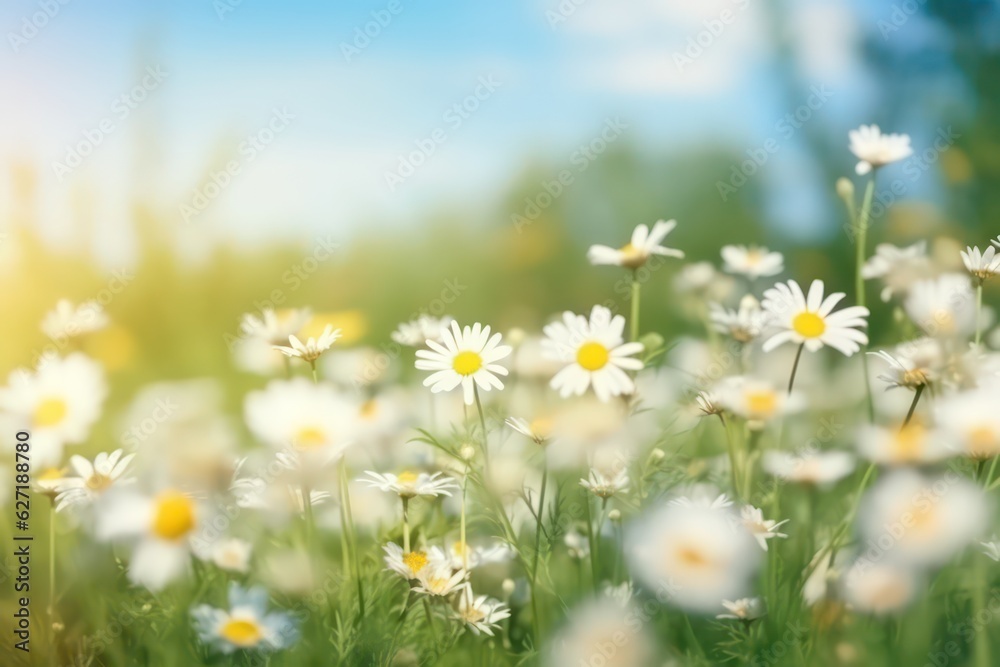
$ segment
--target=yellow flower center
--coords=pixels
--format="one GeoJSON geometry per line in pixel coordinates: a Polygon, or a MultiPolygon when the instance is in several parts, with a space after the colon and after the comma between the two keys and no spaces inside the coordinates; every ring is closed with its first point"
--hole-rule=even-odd
{"type": "Polygon", "coordinates": [[[415,575],[421,571],[428,563],[427,553],[420,551],[406,553],[402,557],[402,561],[413,575],[415,575]]]}
{"type": "Polygon", "coordinates": [[[397,482],[402,485],[409,485],[414,483],[418,478],[418,474],[408,471],[404,471],[398,475],[397,482]]]}
{"type": "Polygon", "coordinates": [[[472,351],[461,351],[453,358],[453,369],[459,374],[465,376],[472,375],[482,367],[483,360],[479,353],[472,351]]]}
{"type": "Polygon", "coordinates": [[[313,449],[323,444],[327,441],[324,431],[317,427],[310,426],[301,428],[297,433],[294,440],[296,446],[300,449],[313,449]]]}
{"type": "Polygon", "coordinates": [[[608,363],[610,356],[608,349],[600,343],[592,341],[582,344],[577,352],[577,363],[586,370],[591,371],[596,371],[601,369],[608,363]]]}
{"type": "Polygon", "coordinates": [[[682,546],[677,552],[678,559],[684,565],[696,568],[701,568],[710,564],[709,559],[705,557],[703,553],[695,548],[688,546],[682,546]]]}
{"type": "Polygon", "coordinates": [[[774,391],[751,391],[746,394],[746,400],[748,411],[753,417],[760,418],[766,418],[772,416],[777,408],[777,397],[774,391]]]}
{"type": "Polygon", "coordinates": [[[792,324],[795,331],[802,336],[806,338],[816,338],[822,335],[826,329],[826,325],[824,319],[815,313],[806,311],[799,314],[795,317],[792,324]]]}
{"type": "Polygon", "coordinates": [[[241,648],[247,648],[256,646],[262,640],[262,633],[260,627],[254,622],[249,620],[229,619],[223,626],[220,631],[220,636],[229,642],[241,648]]]}
{"type": "Polygon", "coordinates": [[[901,428],[894,438],[893,445],[893,453],[896,460],[906,461],[919,460],[923,447],[925,431],[923,427],[917,423],[913,422],[901,428]]]}
{"type": "Polygon", "coordinates": [[[746,260],[749,265],[756,265],[760,263],[763,258],[763,254],[758,248],[752,248],[748,250],[746,256],[746,260]]]}
{"type": "Polygon", "coordinates": [[[360,412],[360,417],[364,420],[372,420],[378,413],[378,402],[374,399],[370,399],[362,404],[360,412]]]}
{"type": "Polygon", "coordinates": [[[38,481],[44,482],[49,481],[54,481],[62,479],[64,475],[64,470],[57,468],[48,468],[38,477],[38,481]]]}
{"type": "Polygon", "coordinates": [[[161,495],[158,500],[153,523],[153,532],[158,536],[166,540],[177,540],[183,537],[195,527],[195,510],[193,502],[187,497],[177,492],[168,492],[161,495]]]}
{"type": "Polygon", "coordinates": [[[41,427],[51,427],[56,425],[63,421],[67,414],[68,410],[65,400],[55,397],[43,399],[36,407],[33,420],[36,426],[41,427]]]}
{"type": "Polygon", "coordinates": [[[976,458],[989,458],[997,453],[998,445],[998,440],[996,431],[990,425],[978,425],[968,431],[969,450],[969,454],[976,458]]]}
{"type": "Polygon", "coordinates": [[[635,247],[632,243],[629,243],[619,249],[623,256],[622,265],[627,268],[639,268],[644,264],[647,258],[646,254],[641,250],[635,247]]]}
{"type": "Polygon", "coordinates": [[[96,472],[88,478],[85,483],[87,488],[93,491],[100,492],[106,490],[111,485],[113,480],[108,476],[96,472]]]}

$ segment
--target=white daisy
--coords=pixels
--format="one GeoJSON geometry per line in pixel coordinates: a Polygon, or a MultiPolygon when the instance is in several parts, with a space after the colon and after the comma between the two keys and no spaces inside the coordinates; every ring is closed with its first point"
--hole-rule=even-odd
{"type": "Polygon", "coordinates": [[[721,255],[724,261],[724,270],[730,273],[741,274],[752,280],[762,277],[773,276],[783,271],[783,254],[770,251],[766,247],[735,245],[722,246],[721,255]]]}
{"type": "Polygon", "coordinates": [[[272,380],[264,389],[249,393],[244,402],[244,416],[250,431],[258,438],[275,449],[281,450],[290,447],[307,458],[309,463],[338,458],[351,443],[357,432],[359,411],[353,399],[326,384],[316,384],[305,378],[299,377],[288,380],[272,380]]]}
{"type": "Polygon", "coordinates": [[[385,552],[384,560],[388,569],[394,572],[404,579],[409,580],[416,579],[427,568],[438,568],[449,562],[447,557],[439,547],[432,547],[427,550],[419,550],[404,552],[402,548],[393,542],[389,542],[382,547],[385,552]]]}
{"type": "Polygon", "coordinates": [[[387,473],[381,474],[371,471],[364,472],[372,479],[361,478],[357,480],[380,490],[397,494],[400,498],[409,499],[419,496],[430,497],[435,497],[440,495],[451,496],[450,490],[457,489],[458,485],[453,478],[445,476],[438,472],[430,474],[424,472],[418,473],[406,471],[398,475],[387,473]]]}
{"type": "Polygon", "coordinates": [[[708,416],[720,414],[725,410],[719,401],[717,396],[714,392],[702,390],[695,397],[695,403],[704,416],[708,416]]]}
{"type": "Polygon", "coordinates": [[[935,403],[934,412],[936,423],[944,435],[945,441],[958,453],[980,460],[991,458],[1000,454],[1000,389],[995,385],[987,385],[976,389],[949,395],[941,398],[935,403]]]}
{"type": "Polygon", "coordinates": [[[397,343],[411,347],[423,347],[429,339],[440,343],[444,334],[454,319],[449,316],[438,318],[427,315],[421,315],[417,319],[402,323],[391,334],[391,339],[397,343]]]}
{"type": "Polygon", "coordinates": [[[903,306],[911,320],[928,335],[939,338],[967,335],[975,330],[975,297],[969,277],[963,274],[944,274],[934,279],[922,280],[913,285],[903,306]]]}
{"type": "Polygon", "coordinates": [[[515,553],[507,544],[499,542],[487,545],[466,545],[460,540],[453,540],[447,547],[446,551],[453,569],[463,569],[470,570],[489,565],[509,561],[514,557],[515,553]]]}
{"type": "Polygon", "coordinates": [[[859,519],[859,530],[865,550],[864,558],[871,563],[886,562],[919,567],[942,566],[978,537],[986,526],[988,514],[987,500],[982,489],[952,471],[936,477],[928,477],[909,469],[897,469],[881,477],[863,499],[859,519]]]}
{"type": "Polygon", "coordinates": [[[876,615],[883,615],[898,611],[906,607],[915,598],[918,588],[917,577],[912,569],[895,565],[868,562],[864,560],[859,560],[845,572],[840,582],[843,596],[853,610],[876,615]]]}
{"type": "Polygon", "coordinates": [[[643,623],[645,606],[611,604],[608,599],[590,599],[569,610],[565,625],[550,639],[540,663],[548,667],[644,667],[657,663],[656,658],[664,658],[647,623],[643,623]]]}
{"type": "Polygon", "coordinates": [[[252,552],[252,546],[249,542],[236,538],[229,538],[216,541],[212,544],[207,558],[219,568],[226,571],[241,573],[249,573],[250,559],[252,552]]]}
{"type": "Polygon", "coordinates": [[[921,241],[906,247],[899,247],[886,243],[878,244],[875,249],[875,254],[866,261],[861,270],[862,278],[866,280],[880,278],[884,284],[880,294],[882,301],[887,302],[896,294],[905,294],[914,283],[932,273],[932,265],[926,254],[926,241],[921,241]]]}
{"type": "Polygon", "coordinates": [[[679,258],[684,258],[682,251],[661,246],[661,242],[676,226],[676,220],[665,221],[661,220],[656,222],[651,232],[646,224],[641,224],[634,229],[630,242],[621,248],[617,249],[602,245],[592,245],[587,253],[588,259],[593,265],[616,265],[632,269],[636,269],[644,265],[652,255],[658,255],[679,258]]]}
{"type": "Polygon", "coordinates": [[[823,486],[831,485],[853,472],[855,465],[854,457],[844,451],[815,451],[809,450],[799,453],[771,450],[764,453],[762,464],[765,471],[772,475],[792,482],[823,486]]]}
{"type": "Polygon", "coordinates": [[[157,591],[187,572],[195,532],[202,523],[202,512],[191,497],[173,490],[166,490],[155,496],[146,496],[133,492],[117,491],[106,496],[98,507],[96,534],[99,540],[109,540],[122,537],[130,537],[138,540],[129,562],[128,577],[133,583],[144,586],[152,591],[157,591]]]}
{"type": "Polygon", "coordinates": [[[551,385],[564,397],[583,394],[591,385],[598,399],[605,402],[615,396],[632,394],[635,388],[633,380],[626,372],[642,370],[642,361],[631,356],[643,352],[643,344],[635,342],[625,343],[622,334],[626,320],[620,315],[613,316],[608,308],[594,305],[589,318],[566,311],[563,315],[562,321],[549,324],[543,330],[546,336],[543,345],[548,357],[568,364],[552,378],[551,385]]]}
{"type": "Polygon", "coordinates": [[[727,378],[717,384],[713,391],[718,398],[717,403],[734,414],[758,425],[766,423],[798,408],[800,402],[797,394],[789,396],[786,391],[780,391],[767,381],[741,376],[727,378]]]}
{"type": "Polygon", "coordinates": [[[133,481],[129,478],[122,478],[136,454],[124,455],[124,450],[119,449],[109,453],[99,453],[92,462],[76,454],[70,458],[70,464],[77,475],[63,478],[57,486],[56,510],[60,511],[69,506],[90,505],[113,486],[125,484],[133,481]]]}
{"type": "MultiPolygon", "coordinates": [[[[889,365],[889,372],[880,374],[876,377],[887,384],[886,390],[902,387],[913,389],[929,385],[936,376],[936,370],[928,364],[920,364],[921,361],[939,360],[939,355],[935,354],[934,357],[899,354],[895,356],[883,350],[868,353],[878,357],[889,365]]],[[[917,350],[917,346],[912,344],[906,349],[917,350]]],[[[938,348],[936,341],[931,341],[934,347],[938,348]]]]}
{"type": "Polygon", "coordinates": [[[422,593],[431,597],[446,597],[457,591],[463,590],[468,585],[465,580],[467,576],[467,571],[461,570],[454,573],[449,563],[444,563],[436,566],[429,564],[421,569],[416,578],[418,583],[413,588],[413,592],[422,593]]]}
{"type": "Polygon", "coordinates": [[[75,306],[68,300],[60,299],[53,310],[46,314],[41,324],[41,328],[44,334],[54,341],[86,334],[105,328],[110,323],[100,303],[94,300],[87,301],[75,306]]]}
{"type": "Polygon", "coordinates": [[[341,329],[333,329],[332,324],[327,324],[319,338],[309,337],[304,344],[295,334],[288,336],[288,345],[275,345],[274,349],[289,357],[298,357],[312,364],[325,352],[330,349],[334,342],[341,337],[341,329]]]}
{"type": "Polygon", "coordinates": [[[621,466],[610,472],[603,471],[596,468],[591,468],[588,479],[580,479],[580,485],[599,498],[606,500],[628,489],[630,481],[625,467],[621,466]]]}
{"type": "Polygon", "coordinates": [[[627,536],[626,551],[636,577],[654,591],[664,586],[669,586],[669,603],[688,611],[710,613],[716,610],[721,599],[731,599],[745,594],[756,572],[760,551],[754,547],[754,539],[731,509],[666,504],[636,524],[627,536]]]}
{"type": "Polygon", "coordinates": [[[723,600],[721,604],[728,612],[716,616],[717,619],[730,619],[747,621],[751,621],[760,618],[766,613],[764,603],[762,599],[758,597],[751,598],[741,598],[733,601],[723,600]]]}
{"type": "Polygon", "coordinates": [[[939,462],[953,455],[940,433],[933,429],[929,429],[918,421],[914,420],[900,428],[885,428],[868,425],[862,427],[857,439],[860,455],[873,462],[888,465],[925,464],[939,462]]]}
{"type": "Polygon", "coordinates": [[[807,350],[813,352],[830,345],[848,357],[860,350],[860,346],[868,342],[867,336],[858,329],[867,326],[868,309],[860,306],[852,306],[836,312],[832,312],[837,303],[844,298],[845,293],[834,293],[824,298],[824,286],[822,281],[814,280],[806,297],[796,281],[792,280],[787,283],[779,283],[764,293],[763,309],[772,316],[772,325],[781,330],[764,343],[763,350],[767,352],[787,342],[804,345],[807,350]]]}
{"type": "Polygon", "coordinates": [[[756,298],[748,294],[741,299],[738,310],[730,310],[716,303],[709,303],[709,316],[715,330],[729,336],[740,343],[748,343],[756,339],[763,331],[769,320],[769,314],[762,310],[756,298]]]}
{"type": "Polygon", "coordinates": [[[503,385],[496,375],[507,376],[508,370],[497,362],[511,354],[511,346],[499,345],[503,335],[496,333],[490,336],[491,330],[489,326],[484,327],[478,322],[471,327],[461,327],[453,320],[450,327],[441,333],[441,343],[431,340],[425,341],[430,350],[417,350],[416,369],[435,371],[422,382],[435,393],[452,390],[461,384],[466,405],[473,404],[475,387],[487,392],[494,388],[502,391],[503,385]]]}
{"type": "Polygon", "coordinates": [[[231,582],[228,594],[228,609],[219,609],[206,604],[196,606],[191,611],[195,629],[201,641],[224,654],[229,654],[239,650],[275,651],[286,648],[296,641],[299,633],[296,623],[291,615],[283,612],[268,612],[268,595],[266,590],[260,587],[245,589],[235,582],[231,582]]]}
{"type": "Polygon", "coordinates": [[[965,251],[960,252],[964,264],[967,270],[982,283],[1000,273],[1000,254],[997,254],[997,248],[991,245],[985,251],[981,252],[978,247],[967,247],[965,251]]]}
{"type": "Polygon", "coordinates": [[[768,551],[767,540],[773,538],[788,538],[786,534],[777,532],[777,528],[788,522],[788,520],[777,521],[764,519],[762,510],[751,505],[745,505],[741,510],[740,517],[743,525],[754,537],[759,545],[764,551],[768,551]]]}
{"type": "Polygon", "coordinates": [[[455,611],[456,618],[467,625],[476,636],[482,633],[492,637],[495,630],[499,628],[500,622],[510,617],[510,610],[500,601],[485,595],[475,596],[471,594],[459,596],[458,607],[455,611]]]}
{"type": "Polygon", "coordinates": [[[513,417],[509,417],[504,421],[509,427],[527,437],[539,445],[543,445],[547,444],[551,437],[552,431],[552,420],[547,418],[537,418],[529,422],[525,419],[513,417]]]}
{"type": "Polygon", "coordinates": [[[74,353],[64,358],[52,358],[46,361],[33,374],[20,368],[10,374],[7,387],[0,388],[0,410],[9,414],[17,427],[29,430],[32,436],[32,465],[39,468],[57,465],[62,457],[64,445],[81,443],[87,436],[91,427],[99,417],[107,389],[103,371],[99,364],[80,353],[74,353]]]}
{"type": "Polygon", "coordinates": [[[995,537],[989,541],[980,542],[982,549],[982,553],[994,561],[1000,561],[1000,542],[995,537]]]}
{"type": "Polygon", "coordinates": [[[866,174],[880,167],[909,157],[912,153],[909,136],[905,134],[882,134],[878,126],[873,124],[868,126],[862,125],[858,129],[849,131],[849,150],[860,160],[856,166],[856,173],[860,175],[866,174]]]}

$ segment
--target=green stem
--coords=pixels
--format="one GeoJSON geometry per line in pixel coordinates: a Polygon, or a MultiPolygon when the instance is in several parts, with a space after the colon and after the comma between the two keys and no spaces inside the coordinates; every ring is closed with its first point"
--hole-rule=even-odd
{"type": "Polygon", "coordinates": [[[975,344],[978,349],[981,339],[981,315],[982,307],[983,285],[983,281],[979,280],[977,287],[976,297],[975,344]]]}
{"type": "Polygon", "coordinates": [[[790,375],[787,392],[790,395],[793,389],[795,379],[800,360],[805,345],[803,342],[798,348],[790,375]]]}
{"type": "Polygon", "coordinates": [[[315,361],[310,361],[311,371],[312,376],[314,384],[318,384],[318,376],[315,361]]]}
{"type": "Polygon", "coordinates": [[[631,341],[637,341],[639,337],[640,297],[641,285],[637,278],[637,272],[633,271],[631,287],[631,307],[630,338],[631,341]]]}
{"type": "Polygon", "coordinates": [[[912,418],[919,400],[926,385],[920,385],[915,389],[915,394],[903,423],[903,427],[906,427],[912,418]]]}
{"type": "Polygon", "coordinates": [[[408,506],[409,498],[402,498],[403,522],[403,537],[404,543],[403,548],[404,554],[410,553],[410,530],[408,520],[408,506]]]}
{"type": "Polygon", "coordinates": [[[340,471],[341,505],[343,509],[342,520],[347,519],[343,529],[349,547],[350,557],[358,591],[359,601],[359,610],[361,619],[365,616],[365,600],[357,547],[357,538],[354,524],[348,477],[345,460],[342,456],[339,467],[340,471]]]}
{"type": "Polygon", "coordinates": [[[49,527],[49,595],[48,612],[52,641],[50,649],[50,658],[53,665],[57,664],[58,644],[55,636],[56,618],[56,536],[55,525],[56,521],[55,502],[54,497],[50,504],[49,527]]]}
{"type": "Polygon", "coordinates": [[[599,588],[598,544],[595,538],[593,526],[590,495],[588,491],[583,490],[586,512],[587,533],[591,564],[593,587],[594,592],[597,593],[599,588]]]}
{"type": "MultiPolygon", "coordinates": [[[[989,578],[985,558],[980,554],[976,554],[978,580],[974,586],[973,593],[973,600],[977,618],[987,608],[986,601],[986,593],[989,582],[989,578]]],[[[974,653],[976,667],[988,667],[992,664],[991,658],[990,633],[985,627],[979,629],[975,636],[974,653]]]]}
{"type": "MultiPolygon", "coordinates": [[[[866,301],[864,280],[862,276],[862,268],[866,259],[866,243],[867,231],[870,223],[869,219],[875,184],[874,172],[867,184],[861,209],[856,222],[856,236],[855,240],[856,248],[856,304],[865,307],[866,301]]],[[[862,366],[863,370],[869,421],[874,423],[874,406],[870,379],[868,371],[867,344],[862,348],[862,366]]]]}
{"type": "Polygon", "coordinates": [[[738,470],[737,451],[730,427],[721,411],[718,415],[720,421],[724,429],[726,438],[731,470],[731,482],[734,494],[738,497],[742,497],[739,490],[739,486],[738,482],[739,476],[738,470]]]}
{"type": "Polygon", "coordinates": [[[540,642],[542,637],[541,630],[541,620],[539,616],[537,600],[537,578],[539,563],[540,546],[542,530],[542,523],[547,482],[547,458],[543,449],[542,477],[537,514],[537,520],[531,579],[532,611],[535,635],[535,641],[540,642]]]}

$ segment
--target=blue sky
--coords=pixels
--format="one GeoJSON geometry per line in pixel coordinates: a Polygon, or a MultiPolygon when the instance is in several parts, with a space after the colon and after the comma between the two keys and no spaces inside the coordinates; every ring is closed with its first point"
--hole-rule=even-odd
{"type": "MultiPolygon", "coordinates": [[[[521,0],[493,3],[398,1],[399,12],[349,61],[341,50],[389,1],[341,3],[244,0],[219,16],[224,0],[131,3],[94,0],[51,1],[59,9],[34,36],[13,46],[11,40],[47,1],[12,0],[0,6],[0,23],[7,38],[0,52],[0,73],[19,93],[0,103],[8,121],[0,132],[3,160],[36,163],[41,169],[45,231],[55,240],[69,238],[73,207],[84,191],[104,232],[117,237],[128,225],[127,193],[135,186],[134,145],[151,127],[156,129],[155,183],[143,184],[169,212],[196,200],[213,171],[236,159],[240,172],[186,224],[178,212],[178,229],[184,234],[256,241],[292,234],[306,237],[332,225],[347,228],[375,220],[409,225],[434,205],[495,195],[531,156],[544,156],[556,162],[599,132],[606,118],[622,117],[645,150],[662,152],[714,142],[752,148],[774,133],[774,125],[785,113],[773,81],[775,36],[760,3],[749,0],[584,0],[560,23],[549,22],[560,0],[521,0]],[[446,136],[414,174],[392,190],[385,173],[440,127],[446,136]],[[55,163],[111,115],[114,126],[78,167],[58,178],[55,163]],[[147,66],[167,73],[124,120],[113,115],[114,101],[139,83],[147,66]],[[277,108],[295,117],[250,161],[240,143],[266,129],[277,108]],[[446,110],[475,92],[483,79],[499,83],[458,126],[447,121],[446,110]],[[680,67],[675,57],[712,25],[717,29],[700,57],[680,67]]],[[[816,115],[840,132],[867,120],[870,84],[857,58],[859,39],[883,10],[831,0],[788,3],[786,25],[803,79],[828,84],[837,94],[816,115]]],[[[767,168],[776,182],[809,166],[794,136],[767,168]]],[[[785,193],[774,216],[802,219],[814,200],[785,193]]]]}

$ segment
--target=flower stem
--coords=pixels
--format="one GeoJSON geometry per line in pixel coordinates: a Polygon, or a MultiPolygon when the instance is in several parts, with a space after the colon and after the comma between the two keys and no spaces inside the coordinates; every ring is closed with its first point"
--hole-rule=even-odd
{"type": "Polygon", "coordinates": [[[402,498],[403,518],[403,537],[404,543],[403,548],[404,554],[410,553],[410,532],[408,520],[408,506],[409,498],[402,498]]]}
{"type": "Polygon", "coordinates": [[[739,490],[739,477],[737,455],[736,445],[735,445],[729,425],[721,412],[717,415],[724,429],[727,443],[727,450],[729,455],[731,472],[731,482],[734,494],[738,497],[742,497],[739,490]]]}
{"type": "Polygon", "coordinates": [[[903,423],[903,427],[907,426],[911,419],[915,411],[918,402],[926,385],[918,385],[915,391],[915,394],[903,423]]]}
{"type": "MultiPolygon", "coordinates": [[[[977,562],[976,572],[978,581],[974,584],[973,593],[974,608],[976,612],[976,619],[987,608],[986,601],[986,593],[989,583],[988,569],[985,567],[986,563],[985,558],[980,554],[976,554],[977,562]]],[[[983,626],[976,634],[974,648],[975,663],[976,667],[987,667],[992,664],[991,659],[990,632],[983,626]]]]}
{"type": "Polygon", "coordinates": [[[52,636],[51,652],[52,664],[56,664],[57,660],[58,645],[55,637],[56,619],[56,538],[55,522],[56,515],[54,498],[50,504],[49,527],[49,593],[48,610],[50,629],[52,636]]]}
{"type": "Polygon", "coordinates": [[[599,587],[598,543],[595,539],[592,517],[590,496],[588,491],[584,490],[584,495],[586,514],[588,544],[590,551],[591,568],[594,593],[598,593],[599,587]]]}
{"type": "MultiPolygon", "coordinates": [[[[865,306],[866,302],[864,278],[862,276],[862,269],[866,259],[866,239],[875,183],[874,173],[866,186],[861,209],[858,215],[855,226],[856,234],[855,242],[856,246],[856,273],[855,277],[856,303],[860,306],[865,306]]],[[[862,366],[863,370],[869,421],[874,423],[874,407],[870,379],[868,371],[867,344],[862,348],[862,366]]]]}
{"type": "Polygon", "coordinates": [[[478,387],[474,385],[474,397],[480,420],[480,423],[482,431],[482,447],[484,458],[484,467],[486,472],[489,473],[489,462],[488,439],[485,416],[480,397],[478,387]]]}
{"type": "Polygon", "coordinates": [[[793,389],[795,378],[800,360],[805,344],[801,343],[797,351],[791,372],[787,392],[790,395],[793,389]]]}
{"type": "Polygon", "coordinates": [[[318,376],[315,361],[310,361],[311,371],[312,377],[314,384],[318,384],[318,376]]]}
{"type": "Polygon", "coordinates": [[[541,641],[541,620],[539,616],[537,600],[537,578],[544,506],[547,482],[547,458],[543,449],[542,477],[537,514],[537,520],[531,579],[532,613],[536,638],[536,642],[541,641]]]}
{"type": "Polygon", "coordinates": [[[983,282],[981,279],[977,284],[976,301],[975,338],[975,344],[978,349],[981,339],[981,316],[982,306],[983,282]]]}
{"type": "Polygon", "coordinates": [[[631,307],[630,330],[630,341],[637,341],[639,337],[640,298],[641,284],[637,278],[637,272],[633,271],[631,287],[631,307]]]}
{"type": "Polygon", "coordinates": [[[342,525],[345,538],[349,547],[349,553],[358,591],[360,617],[363,618],[365,614],[365,602],[363,586],[360,570],[360,565],[357,550],[357,538],[354,525],[348,478],[345,459],[342,457],[339,465],[341,497],[341,504],[343,513],[342,522],[346,519],[346,524],[342,525]]]}

